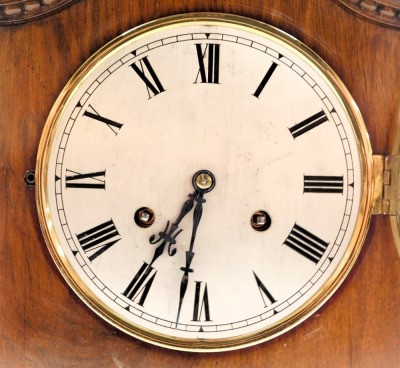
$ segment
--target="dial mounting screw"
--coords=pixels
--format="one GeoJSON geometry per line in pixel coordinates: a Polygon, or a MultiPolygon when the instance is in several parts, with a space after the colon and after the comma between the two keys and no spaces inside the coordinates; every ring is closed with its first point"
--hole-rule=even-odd
{"type": "Polygon", "coordinates": [[[268,229],[271,225],[271,218],[267,212],[262,210],[261,210],[254,212],[252,216],[250,222],[253,229],[257,231],[264,231],[268,229]]]}
{"type": "Polygon", "coordinates": [[[141,207],[135,212],[134,219],[136,223],[139,227],[146,228],[150,227],[154,222],[155,220],[155,216],[154,211],[147,207],[141,207]]]}

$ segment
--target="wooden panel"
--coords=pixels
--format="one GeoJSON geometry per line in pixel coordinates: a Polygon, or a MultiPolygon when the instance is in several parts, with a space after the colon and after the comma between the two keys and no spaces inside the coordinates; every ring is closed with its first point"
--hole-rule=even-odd
{"type": "Polygon", "coordinates": [[[258,346],[239,351],[203,355],[170,351],[146,344],[115,330],[90,311],[69,289],[51,260],[40,231],[36,211],[34,190],[25,184],[23,178],[26,170],[34,168],[38,143],[47,115],[59,92],[81,63],[103,44],[127,29],[146,21],[172,14],[195,11],[220,11],[250,16],[274,25],[294,35],[320,54],[337,72],[349,88],[363,113],[375,153],[390,152],[393,144],[400,101],[399,91],[400,71],[398,60],[400,53],[400,32],[393,28],[386,28],[357,16],[333,0],[305,0],[291,1],[269,0],[231,0],[227,1],[201,0],[140,0],[81,0],[61,12],[27,25],[0,27],[0,367],[15,367],[219,367],[400,367],[400,292],[400,260],[392,237],[389,218],[374,217],[361,255],[349,277],[329,302],[303,324],[282,336],[258,346]]]}

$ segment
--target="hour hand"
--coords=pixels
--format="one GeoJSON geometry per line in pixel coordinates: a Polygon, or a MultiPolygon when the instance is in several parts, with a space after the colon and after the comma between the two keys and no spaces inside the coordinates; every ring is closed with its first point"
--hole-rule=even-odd
{"type": "Polygon", "coordinates": [[[164,231],[159,232],[157,239],[155,234],[151,236],[149,240],[150,244],[155,244],[160,243],[160,245],[156,248],[152,259],[150,265],[152,265],[155,261],[158,258],[162,255],[164,251],[166,246],[168,245],[168,253],[170,257],[176,254],[176,248],[171,247],[176,244],[176,239],[178,235],[182,232],[182,229],[179,230],[179,224],[184,217],[188,214],[193,207],[194,199],[197,195],[196,191],[193,194],[189,194],[189,199],[185,201],[183,205],[180,213],[175,222],[170,225],[170,222],[168,221],[164,231]]]}

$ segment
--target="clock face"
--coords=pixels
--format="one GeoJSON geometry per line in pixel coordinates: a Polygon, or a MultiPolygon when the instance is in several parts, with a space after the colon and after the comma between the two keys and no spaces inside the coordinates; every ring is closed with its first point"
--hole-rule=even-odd
{"type": "Polygon", "coordinates": [[[68,282],[87,304],[112,324],[141,339],[172,348],[193,350],[228,349],[254,344],[281,333],[303,320],[329,297],[348,272],[360,249],[370,215],[370,150],[361,117],[343,85],[324,63],[297,41],[270,27],[238,17],[201,14],[167,18],[128,32],[101,50],[80,69],[60,96],[47,122],[38,156],[38,205],[43,231],[53,257],[68,282]]]}

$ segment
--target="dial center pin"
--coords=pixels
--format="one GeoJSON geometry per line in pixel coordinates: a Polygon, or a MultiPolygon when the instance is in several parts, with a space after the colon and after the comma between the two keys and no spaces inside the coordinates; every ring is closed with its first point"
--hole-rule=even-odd
{"type": "Polygon", "coordinates": [[[209,192],[215,187],[215,177],[210,171],[206,170],[200,170],[193,176],[193,180],[192,182],[195,189],[199,191],[204,193],[209,192]]]}

